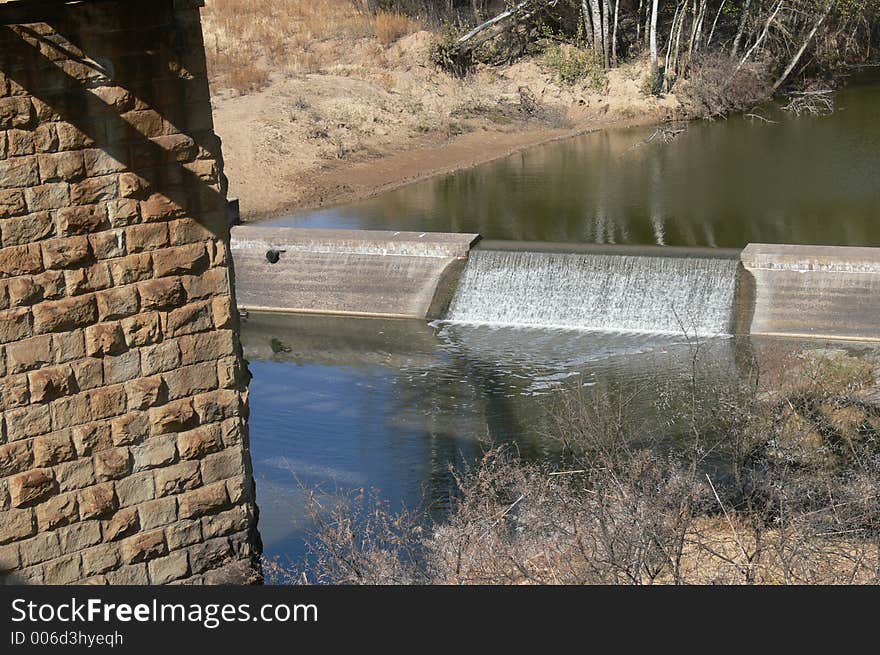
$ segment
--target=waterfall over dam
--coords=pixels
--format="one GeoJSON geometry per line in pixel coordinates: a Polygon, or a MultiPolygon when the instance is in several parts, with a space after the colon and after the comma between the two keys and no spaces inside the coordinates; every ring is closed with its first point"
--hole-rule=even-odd
{"type": "Polygon", "coordinates": [[[685,334],[707,336],[731,333],[732,329],[738,260],[733,258],[657,256],[653,255],[473,250],[446,317],[451,322],[541,327],[685,334]]]}

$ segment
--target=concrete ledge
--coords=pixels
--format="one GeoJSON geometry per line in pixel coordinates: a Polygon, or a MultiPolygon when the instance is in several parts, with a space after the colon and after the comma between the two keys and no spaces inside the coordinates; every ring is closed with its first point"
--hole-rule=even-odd
{"type": "Polygon", "coordinates": [[[236,291],[239,307],[249,310],[403,318],[434,318],[442,314],[470,247],[479,237],[474,234],[465,234],[284,228],[267,228],[239,226],[232,229],[231,248],[236,268],[236,291]],[[272,264],[266,256],[272,250],[280,253],[278,261],[272,264]]]}
{"type": "Polygon", "coordinates": [[[880,340],[880,248],[750,244],[742,253],[741,287],[744,295],[742,307],[744,331],[751,334],[853,340],[880,340]]]}

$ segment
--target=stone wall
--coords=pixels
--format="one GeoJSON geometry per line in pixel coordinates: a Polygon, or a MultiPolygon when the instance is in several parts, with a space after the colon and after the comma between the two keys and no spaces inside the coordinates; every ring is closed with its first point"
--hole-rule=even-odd
{"type": "Polygon", "coordinates": [[[0,571],[14,582],[142,584],[239,582],[258,575],[259,548],[247,432],[247,377],[238,337],[220,144],[214,135],[197,1],[131,0],[34,6],[33,23],[0,25],[0,414],[0,571]]]}

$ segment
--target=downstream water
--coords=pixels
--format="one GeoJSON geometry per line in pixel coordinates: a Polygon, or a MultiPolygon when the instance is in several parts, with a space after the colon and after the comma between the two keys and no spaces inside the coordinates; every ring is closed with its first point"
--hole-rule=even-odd
{"type": "MultiPolygon", "coordinates": [[[[553,452],[551,418],[566,395],[581,394],[599,384],[626,388],[632,414],[648,421],[659,393],[669,395],[690,381],[692,346],[683,337],[439,324],[435,326],[415,321],[251,314],[243,325],[243,343],[253,376],[250,386],[251,444],[260,513],[259,526],[267,555],[299,560],[311,525],[305,513],[304,488],[319,488],[331,493],[374,488],[397,507],[443,509],[453,488],[448,466],[475,461],[485,443],[515,441],[524,457],[535,459],[553,452]]],[[[700,356],[707,375],[722,382],[736,375],[734,339],[712,339],[700,356]]]]}
{"type": "Polygon", "coordinates": [[[825,118],[794,117],[771,106],[754,111],[777,124],[746,117],[732,117],[725,121],[691,123],[686,132],[671,143],[645,142],[654,128],[616,129],[535,148],[489,164],[411,185],[364,202],[287,217],[272,223],[290,226],[476,232],[486,238],[535,241],[648,244],[739,248],[750,242],[880,245],[880,74],[875,70],[854,75],[854,82],[836,95],[837,112],[825,118]]]}

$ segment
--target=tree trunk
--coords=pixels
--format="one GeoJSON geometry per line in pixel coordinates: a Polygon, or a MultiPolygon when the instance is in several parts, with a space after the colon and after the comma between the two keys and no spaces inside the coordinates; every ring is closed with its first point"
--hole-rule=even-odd
{"type": "Polygon", "coordinates": [[[601,0],[603,16],[602,27],[604,66],[607,69],[610,65],[610,0],[601,0]]]}
{"type": "Polygon", "coordinates": [[[597,55],[601,57],[605,50],[603,39],[601,12],[599,0],[590,0],[592,21],[593,25],[594,49],[597,55]]]}
{"type": "Polygon", "coordinates": [[[713,38],[718,21],[724,7],[726,0],[722,0],[720,4],[714,20],[708,37],[706,43],[706,47],[709,47],[713,38]]]}
{"type": "Polygon", "coordinates": [[[818,30],[833,8],[835,4],[835,0],[831,0],[828,4],[819,18],[815,23],[799,49],[778,80],[774,84],[772,88],[774,92],[783,84],[799,61],[806,49],[818,30]]]}
{"type": "Polygon", "coordinates": [[[595,52],[597,48],[597,44],[595,38],[595,34],[590,16],[590,10],[588,0],[581,0],[582,19],[584,26],[585,32],[591,44],[591,46],[595,52]]]}
{"type": "Polygon", "coordinates": [[[639,0],[639,4],[637,13],[636,18],[636,43],[639,43],[641,40],[641,29],[642,23],[641,23],[643,12],[644,4],[644,0],[639,0]]]}
{"type": "Polygon", "coordinates": [[[745,28],[748,15],[748,11],[752,0],[745,0],[743,5],[742,14],[732,48],[731,53],[731,57],[735,57],[737,55],[745,28]]]}
{"type": "Polygon", "coordinates": [[[614,16],[613,23],[613,28],[611,40],[612,66],[616,67],[618,62],[617,57],[617,40],[618,34],[619,0],[615,0],[614,16]]]}
{"type": "Polygon", "coordinates": [[[657,30],[658,8],[659,0],[653,0],[652,3],[650,30],[650,55],[651,63],[656,71],[658,64],[657,30]]]}

